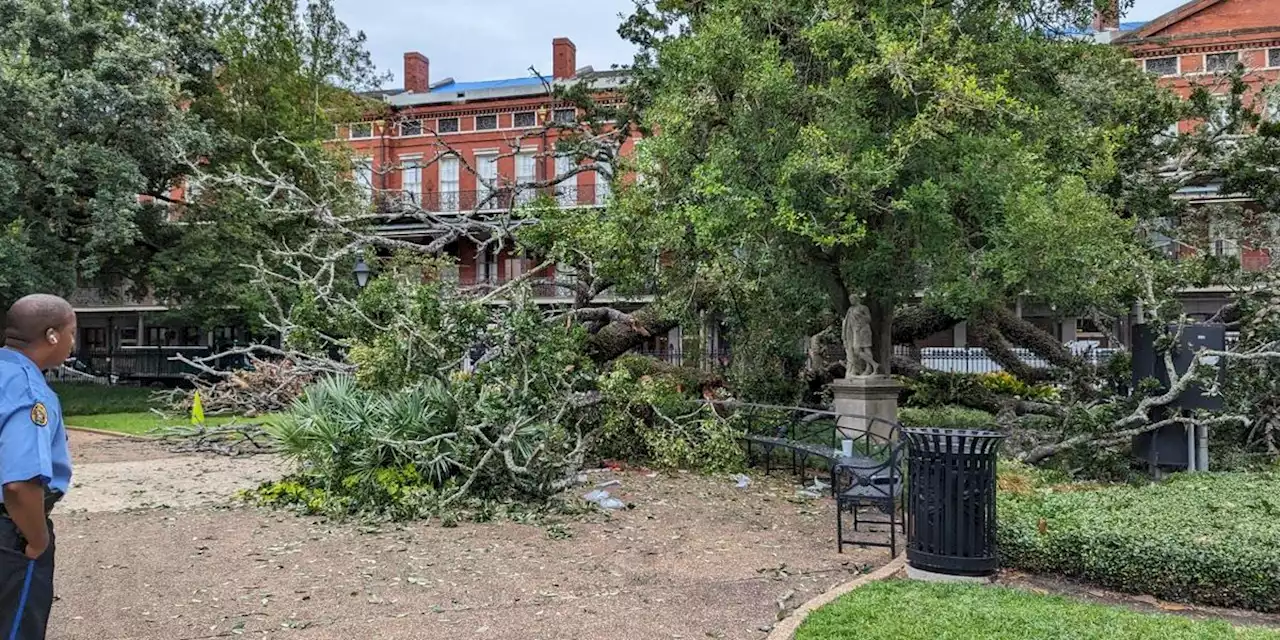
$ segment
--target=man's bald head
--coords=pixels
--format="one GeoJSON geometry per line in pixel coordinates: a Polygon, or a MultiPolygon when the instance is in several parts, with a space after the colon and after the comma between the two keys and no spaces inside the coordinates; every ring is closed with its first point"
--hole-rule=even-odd
{"type": "Polygon", "coordinates": [[[5,317],[5,346],[22,350],[30,349],[49,342],[50,333],[61,334],[70,326],[75,325],[75,313],[71,305],[61,297],[45,294],[33,294],[20,299],[9,308],[5,317]]]}

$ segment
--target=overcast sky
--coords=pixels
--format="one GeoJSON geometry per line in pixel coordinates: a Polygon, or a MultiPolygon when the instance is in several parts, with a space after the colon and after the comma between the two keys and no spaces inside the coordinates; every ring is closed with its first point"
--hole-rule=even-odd
{"type": "MultiPolygon", "coordinates": [[[[551,40],[564,35],[576,43],[578,65],[606,69],[612,64],[630,63],[633,49],[616,34],[620,14],[631,10],[633,0],[545,0],[536,3],[529,0],[334,0],[341,18],[354,30],[363,30],[369,38],[368,46],[380,71],[391,71],[395,77],[390,86],[401,86],[403,52],[420,51],[430,59],[432,82],[448,77],[463,81],[525,77],[531,64],[547,75],[551,69],[551,40]]],[[[1135,0],[1135,7],[1125,16],[1125,20],[1149,20],[1179,5],[1186,0],[1135,0]]]]}

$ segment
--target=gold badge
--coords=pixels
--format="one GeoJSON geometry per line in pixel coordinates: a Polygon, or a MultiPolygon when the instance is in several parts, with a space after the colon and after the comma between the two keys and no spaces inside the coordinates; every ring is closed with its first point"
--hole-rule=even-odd
{"type": "Polygon", "coordinates": [[[38,402],[31,408],[31,419],[34,424],[41,427],[47,426],[48,418],[47,409],[43,403],[38,402]]]}

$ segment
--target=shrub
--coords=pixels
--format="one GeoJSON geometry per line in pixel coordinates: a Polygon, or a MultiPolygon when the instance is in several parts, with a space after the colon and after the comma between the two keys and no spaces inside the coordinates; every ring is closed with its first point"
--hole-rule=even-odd
{"type": "Polygon", "coordinates": [[[1002,398],[1011,398],[1056,404],[1060,399],[1060,394],[1054,386],[1046,384],[1030,385],[1004,371],[981,374],[968,374],[932,371],[927,371],[915,378],[905,378],[906,404],[915,407],[934,407],[952,405],[976,406],[986,408],[998,407],[1002,398]]]}
{"type": "Polygon", "coordinates": [[[593,451],[601,458],[615,458],[648,463],[659,467],[689,469],[711,472],[739,470],[746,462],[740,438],[744,432],[734,420],[720,418],[710,407],[694,401],[685,391],[691,382],[678,373],[644,373],[653,370],[631,359],[621,359],[599,381],[602,400],[599,416],[600,426],[595,438],[593,451]]]}
{"type": "Polygon", "coordinates": [[[909,407],[899,410],[899,420],[905,427],[920,428],[940,428],[986,430],[995,429],[996,423],[993,415],[985,411],[955,406],[946,406],[934,408],[917,408],[909,407]]]}
{"type": "Polygon", "coordinates": [[[1003,563],[1023,570],[1067,574],[1122,591],[1150,594],[1170,600],[1271,611],[1280,611],[1280,497],[1280,476],[1271,473],[1181,474],[1163,483],[1067,491],[1074,486],[1040,487],[1034,492],[1002,492],[999,499],[999,542],[1003,563]]]}
{"type": "Polygon", "coordinates": [[[1233,628],[1227,621],[1201,621],[1167,615],[1132,612],[1124,609],[999,587],[929,583],[891,579],[862,587],[811,614],[796,633],[796,640],[842,640],[855,637],[871,640],[932,640],[939,637],[954,640],[1193,640],[1221,639],[1258,640],[1280,638],[1280,633],[1262,628],[1233,628]]]}

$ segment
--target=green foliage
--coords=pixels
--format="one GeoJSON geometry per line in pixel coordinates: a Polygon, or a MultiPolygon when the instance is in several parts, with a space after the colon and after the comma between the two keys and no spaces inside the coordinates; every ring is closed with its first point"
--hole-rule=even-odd
{"type": "Polygon", "coordinates": [[[890,579],[861,587],[811,614],[796,633],[796,640],[842,640],[848,638],[865,638],[869,640],[1031,640],[1165,640],[1280,639],[1280,633],[1266,628],[1237,628],[1224,621],[1204,621],[1163,614],[1136,613],[1122,608],[1081,602],[1064,597],[1044,595],[1003,587],[945,584],[890,579]]]}
{"type": "Polygon", "coordinates": [[[54,382],[50,385],[58,396],[64,415],[82,416],[117,413],[146,412],[157,405],[152,400],[152,390],[141,387],[117,386],[108,386],[92,384],[54,382]]]}
{"type": "Polygon", "coordinates": [[[899,420],[904,427],[921,428],[969,429],[978,430],[990,430],[996,427],[995,417],[987,412],[971,408],[955,406],[943,406],[926,408],[904,407],[899,412],[899,420]]]}
{"type": "Polygon", "coordinates": [[[1001,492],[999,499],[999,546],[1004,564],[1024,570],[1065,574],[1123,591],[1150,594],[1163,599],[1271,611],[1280,610],[1280,503],[1274,497],[1280,490],[1280,476],[1272,473],[1180,474],[1163,483],[1135,486],[1037,488],[1031,492],[1001,492]]]}
{"type": "Polygon", "coordinates": [[[600,377],[599,384],[602,400],[599,412],[601,423],[593,446],[597,456],[649,463],[659,467],[718,472],[741,469],[745,461],[742,445],[739,439],[744,432],[733,420],[720,418],[709,407],[691,401],[687,384],[678,374],[649,372],[651,366],[642,357],[624,357],[616,361],[611,370],[600,377]]]}
{"type": "MultiPolygon", "coordinates": [[[[665,250],[663,279],[708,292],[710,308],[728,315],[730,324],[753,340],[766,341],[756,323],[779,330],[779,345],[814,333],[843,314],[849,292],[866,294],[874,316],[922,290],[956,317],[1030,291],[1036,301],[1072,309],[1087,305],[1114,308],[1132,298],[1134,265],[1146,250],[1116,207],[1129,191],[1124,172],[1150,157],[1153,136],[1175,117],[1174,100],[1110,48],[1042,37],[1019,21],[1083,12],[1084,2],[996,3],[966,12],[938,11],[926,0],[886,3],[821,0],[719,0],[641,6],[621,31],[641,47],[629,100],[643,107],[646,126],[662,133],[643,142],[634,160],[647,179],[624,192],[604,216],[648,259],[665,250]]],[[[777,351],[765,349],[764,370],[774,370],[777,351]]]]}
{"type": "Polygon", "coordinates": [[[11,296],[30,292],[32,287],[66,293],[81,283],[142,285],[146,282],[147,262],[161,243],[164,209],[138,201],[138,194],[162,195],[184,170],[175,148],[206,152],[208,139],[199,117],[181,108],[184,100],[211,90],[216,52],[204,26],[206,5],[182,0],[109,0],[65,3],[55,0],[3,0],[0,4],[0,180],[0,250],[9,282],[0,295],[11,296]]]}
{"type": "Polygon", "coordinates": [[[960,404],[996,408],[1002,399],[1017,399],[1056,404],[1061,398],[1057,389],[1047,384],[1029,384],[1006,372],[997,372],[982,374],[968,374],[932,371],[927,371],[916,377],[903,379],[907,395],[906,405],[916,407],[934,407],[960,404]]]}
{"type": "Polygon", "coordinates": [[[985,388],[994,393],[1004,396],[1009,396],[1019,399],[1043,402],[1053,402],[1059,399],[1058,391],[1053,386],[1045,384],[1029,384],[1006,372],[1000,371],[977,375],[978,382],[985,388]]]}
{"type": "Polygon", "coordinates": [[[226,322],[228,306],[242,311],[235,320],[255,322],[263,303],[259,289],[246,285],[259,252],[283,242],[290,245],[313,227],[308,206],[286,212],[276,201],[269,209],[227,178],[236,173],[266,179],[264,161],[273,172],[318,198],[339,179],[347,165],[343,150],[330,147],[336,123],[353,121],[376,104],[361,99],[356,92],[373,89],[384,79],[374,71],[363,32],[353,32],[335,15],[332,0],[221,0],[205,25],[220,55],[217,90],[198,95],[189,108],[210,130],[210,147],[198,156],[195,149],[184,149],[185,159],[200,166],[198,198],[184,193],[183,221],[209,223],[170,228],[162,251],[156,255],[149,274],[159,294],[174,301],[197,320],[212,324],[226,322]]]}

